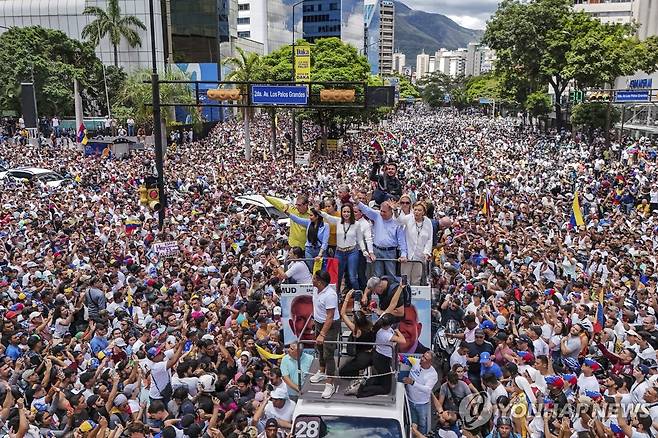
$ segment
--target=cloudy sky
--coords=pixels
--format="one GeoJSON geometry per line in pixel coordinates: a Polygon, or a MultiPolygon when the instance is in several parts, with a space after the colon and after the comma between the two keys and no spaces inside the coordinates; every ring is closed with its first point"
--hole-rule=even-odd
{"type": "Polygon", "coordinates": [[[486,21],[496,9],[500,0],[400,0],[413,9],[440,13],[449,17],[464,27],[475,29],[484,29],[486,25],[486,21]]]}

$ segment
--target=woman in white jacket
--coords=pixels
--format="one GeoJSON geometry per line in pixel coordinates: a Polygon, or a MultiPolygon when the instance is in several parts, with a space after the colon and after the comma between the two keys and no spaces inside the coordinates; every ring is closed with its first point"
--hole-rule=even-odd
{"type": "MultiPolygon", "coordinates": [[[[416,202],[413,206],[413,211],[406,215],[403,210],[397,219],[399,223],[405,227],[408,255],[408,261],[401,264],[401,274],[408,276],[409,284],[414,285],[420,284],[423,270],[422,264],[417,262],[425,263],[431,258],[432,246],[432,237],[433,229],[431,221],[426,215],[426,205],[422,202],[416,202]]],[[[402,197],[400,203],[409,202],[402,197]]]]}

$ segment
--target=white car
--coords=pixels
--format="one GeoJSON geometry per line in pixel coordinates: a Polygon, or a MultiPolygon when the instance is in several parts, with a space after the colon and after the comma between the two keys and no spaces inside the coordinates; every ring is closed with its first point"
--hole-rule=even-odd
{"type": "Polygon", "coordinates": [[[243,195],[235,198],[235,202],[243,208],[248,208],[251,206],[256,206],[262,215],[275,219],[279,225],[289,226],[290,219],[288,217],[285,213],[278,210],[262,195],[243,195]]]}
{"type": "Polygon", "coordinates": [[[49,187],[54,188],[59,187],[70,180],[51,170],[41,168],[25,167],[16,168],[10,169],[5,173],[4,178],[12,178],[19,181],[25,180],[30,181],[40,181],[44,183],[49,187]]]}
{"type": "Polygon", "coordinates": [[[0,180],[4,179],[6,176],[6,174],[8,169],[2,165],[0,163],[0,180]]]}

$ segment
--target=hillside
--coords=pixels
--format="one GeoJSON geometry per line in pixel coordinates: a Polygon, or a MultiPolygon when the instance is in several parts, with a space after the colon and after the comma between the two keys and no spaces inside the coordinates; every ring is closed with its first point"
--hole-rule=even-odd
{"type": "Polygon", "coordinates": [[[449,18],[441,14],[413,10],[400,1],[395,1],[395,48],[406,55],[406,64],[415,67],[417,55],[423,51],[432,54],[440,48],[454,49],[467,46],[469,42],[477,41],[481,38],[483,31],[464,28],[449,18]]]}

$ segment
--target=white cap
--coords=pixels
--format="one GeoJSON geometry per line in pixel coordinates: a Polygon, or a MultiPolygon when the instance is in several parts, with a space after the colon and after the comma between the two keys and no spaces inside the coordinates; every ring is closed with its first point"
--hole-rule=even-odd
{"type": "Polygon", "coordinates": [[[275,306],[273,309],[273,315],[277,316],[281,316],[282,314],[282,310],[280,306],[275,306]]]}

